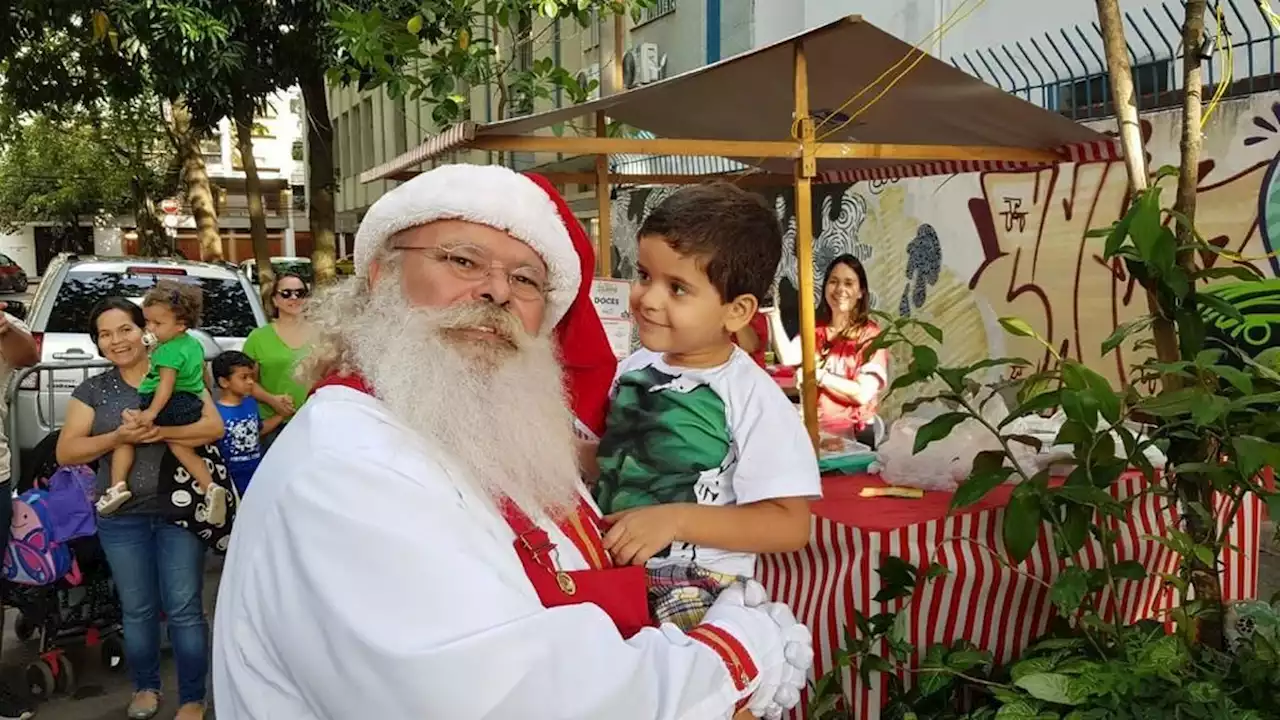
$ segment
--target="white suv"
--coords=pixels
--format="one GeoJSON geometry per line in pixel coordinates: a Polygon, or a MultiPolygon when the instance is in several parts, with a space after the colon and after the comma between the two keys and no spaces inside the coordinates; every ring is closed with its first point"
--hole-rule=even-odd
{"type": "Polygon", "coordinates": [[[85,378],[105,369],[87,325],[94,305],[107,297],[120,296],[140,303],[144,294],[161,279],[172,279],[201,285],[204,299],[201,327],[224,350],[241,348],[249,332],[267,322],[257,293],[235,266],[172,259],[108,258],[62,255],[52,260],[29,306],[26,319],[40,349],[41,367],[30,372],[16,371],[14,379],[22,378],[13,392],[9,427],[15,431],[9,442],[15,453],[29,454],[46,436],[61,427],[68,397],[85,378]],[[69,365],[67,369],[50,368],[60,364],[69,365]]]}

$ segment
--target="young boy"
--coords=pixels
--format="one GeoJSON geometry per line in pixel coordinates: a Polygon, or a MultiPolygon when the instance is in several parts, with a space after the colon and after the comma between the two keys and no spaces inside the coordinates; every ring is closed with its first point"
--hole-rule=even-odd
{"type": "Polygon", "coordinates": [[[258,403],[252,396],[256,383],[257,367],[253,360],[242,352],[228,351],[217,356],[212,363],[213,376],[220,392],[216,405],[225,425],[225,435],[219,442],[219,448],[237,491],[242,498],[263,454],[261,437],[275,429],[283,419],[278,414],[264,421],[260,419],[258,403]]]}
{"type": "Polygon", "coordinates": [[[770,376],[733,342],[733,335],[748,326],[770,285],[781,256],[781,231],[773,211],[754,195],[723,182],[682,188],[667,198],[645,220],[638,234],[637,275],[631,286],[630,307],[643,347],[618,366],[607,421],[595,458],[599,470],[594,493],[609,525],[604,544],[618,564],[647,565],[650,577],[649,598],[656,619],[688,629],[698,623],[721,589],[739,578],[754,576],[756,553],[795,551],[806,545],[810,533],[809,500],[822,492],[815,454],[797,412],[770,376]]]}

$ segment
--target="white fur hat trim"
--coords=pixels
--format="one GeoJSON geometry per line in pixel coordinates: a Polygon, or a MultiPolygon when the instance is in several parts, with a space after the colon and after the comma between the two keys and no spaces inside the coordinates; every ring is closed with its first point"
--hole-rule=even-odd
{"type": "Polygon", "coordinates": [[[494,165],[453,164],[440,166],[419,175],[386,193],[372,205],[358,228],[354,245],[354,271],[357,276],[366,277],[371,261],[390,238],[401,231],[439,220],[462,220],[484,225],[503,231],[527,244],[540,255],[548,268],[550,287],[547,310],[547,327],[554,327],[563,316],[576,296],[582,281],[580,260],[555,204],[543,189],[530,179],[505,167],[494,165]]]}

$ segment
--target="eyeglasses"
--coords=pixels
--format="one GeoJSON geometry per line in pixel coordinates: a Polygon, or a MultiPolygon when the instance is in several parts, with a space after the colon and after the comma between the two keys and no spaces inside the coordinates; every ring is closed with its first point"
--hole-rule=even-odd
{"type": "Polygon", "coordinates": [[[423,247],[401,246],[392,249],[404,251],[422,252],[436,262],[443,263],[457,278],[474,283],[487,279],[494,270],[501,270],[506,276],[513,296],[526,301],[545,299],[548,292],[548,280],[542,272],[529,266],[510,267],[493,259],[486,252],[474,246],[465,245],[450,247],[423,247]]]}
{"type": "Polygon", "coordinates": [[[305,289],[284,289],[277,291],[277,295],[283,299],[305,299],[308,295],[308,291],[305,289]]]}

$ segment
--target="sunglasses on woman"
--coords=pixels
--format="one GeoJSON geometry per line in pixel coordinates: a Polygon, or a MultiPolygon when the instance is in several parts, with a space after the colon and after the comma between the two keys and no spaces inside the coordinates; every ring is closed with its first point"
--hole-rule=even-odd
{"type": "Polygon", "coordinates": [[[305,299],[308,295],[308,291],[305,289],[284,289],[278,291],[277,294],[281,299],[305,299]]]}

